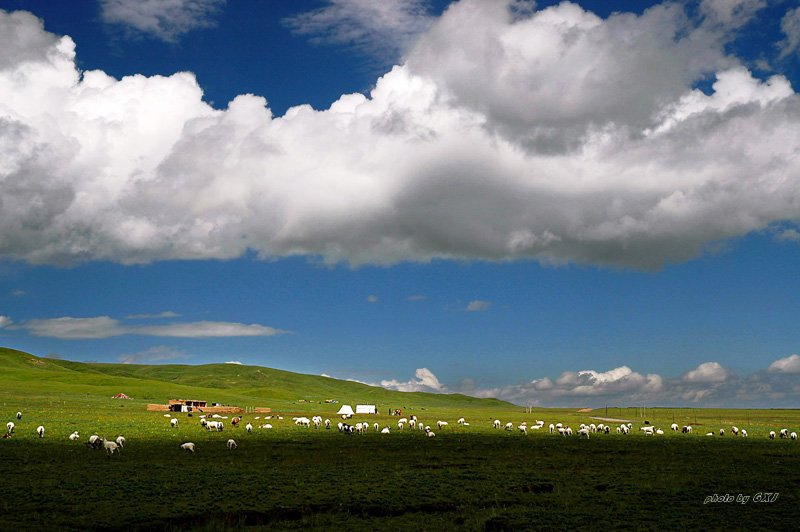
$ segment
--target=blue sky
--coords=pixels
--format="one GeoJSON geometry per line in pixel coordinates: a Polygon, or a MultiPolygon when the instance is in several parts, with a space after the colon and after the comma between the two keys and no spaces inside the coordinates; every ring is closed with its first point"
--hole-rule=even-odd
{"type": "Polygon", "coordinates": [[[231,361],[350,379],[394,389],[465,393],[545,406],[662,405],[691,406],[793,406],[800,395],[798,340],[800,239],[800,100],[797,96],[800,10],[795,2],[774,0],[708,0],[688,2],[554,2],[386,0],[227,2],[221,0],[36,2],[0,0],[0,275],[0,345],[77,361],[194,364],[231,361]]]}

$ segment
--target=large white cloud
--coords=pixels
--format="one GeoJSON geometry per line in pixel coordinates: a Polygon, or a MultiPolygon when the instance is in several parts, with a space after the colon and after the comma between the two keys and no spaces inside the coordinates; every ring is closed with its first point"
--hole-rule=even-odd
{"type": "Polygon", "coordinates": [[[370,95],[345,95],[324,112],[300,105],[275,118],[260,95],[240,95],[222,112],[202,102],[202,92],[192,74],[114,79],[99,71],[78,72],[73,41],[45,33],[39,21],[30,15],[0,13],[0,38],[9,48],[0,48],[0,257],[43,263],[104,259],[133,263],[170,259],[238,257],[250,248],[263,257],[310,255],[356,264],[439,258],[534,259],[650,269],[696,256],[711,242],[762,229],[775,222],[800,219],[800,163],[794,155],[800,143],[800,100],[783,76],[760,81],[724,51],[732,30],[760,6],[759,1],[704,2],[704,19],[689,18],[678,4],[657,5],[640,16],[618,13],[604,20],[568,2],[536,12],[527,2],[463,0],[451,6],[419,40],[404,63],[380,78],[370,95]],[[691,87],[708,76],[717,76],[710,95],[691,87]]]}
{"type": "Polygon", "coordinates": [[[800,355],[794,354],[787,357],[776,360],[767,368],[767,373],[800,373],[800,355]]]}

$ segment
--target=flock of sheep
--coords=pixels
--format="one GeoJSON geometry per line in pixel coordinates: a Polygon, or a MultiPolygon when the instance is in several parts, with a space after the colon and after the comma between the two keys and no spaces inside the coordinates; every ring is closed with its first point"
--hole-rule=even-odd
{"type": "MultiPolygon", "coordinates": [[[[346,434],[362,434],[371,430],[384,434],[390,434],[392,429],[388,425],[381,428],[380,423],[358,422],[352,425],[346,422],[351,416],[343,416],[343,421],[337,424],[338,432],[346,434]]],[[[84,445],[93,449],[105,449],[109,458],[124,447],[125,439],[121,434],[113,441],[93,434],[84,445]]],[[[397,430],[404,430],[407,425],[410,430],[417,430],[429,437],[436,437],[430,425],[419,422],[416,416],[398,418],[396,424],[397,430]]],[[[309,417],[303,416],[292,418],[295,426],[331,429],[331,420],[316,416],[309,417]]],[[[226,417],[214,413],[210,418],[205,415],[200,415],[200,425],[208,431],[223,432],[226,417]]],[[[610,425],[592,423],[588,425],[581,423],[577,433],[579,437],[588,439],[592,433],[609,434],[613,431],[610,425]]],[[[571,437],[574,433],[572,428],[562,423],[551,424],[548,433],[571,437]]],[[[520,433],[527,435],[529,430],[542,430],[545,425],[545,421],[538,420],[529,427],[527,422],[522,422],[515,427],[520,433]]],[[[652,425],[647,424],[639,428],[645,436],[664,435],[665,431],[652,425]]],[[[498,419],[494,419],[492,425],[494,429],[514,430],[514,423],[508,422],[504,424],[498,419]]],[[[629,421],[613,428],[617,434],[629,434],[633,427],[629,421]]],[[[781,439],[797,440],[797,433],[784,428],[777,434],[781,439]]],[[[680,427],[675,422],[669,427],[672,432],[692,433],[692,425],[680,427]]],[[[734,436],[748,437],[747,431],[732,425],[731,432],[734,436]]],[[[193,441],[180,444],[180,449],[194,453],[196,445],[193,441]]],[[[7,422],[7,431],[3,438],[10,438],[16,427],[15,422],[7,422]]],[[[172,428],[178,427],[178,419],[166,413],[172,428]]],[[[237,449],[238,445],[234,439],[227,439],[228,450],[237,449]]],[[[441,431],[448,426],[448,422],[440,420],[436,422],[437,430],[441,431]]],[[[721,428],[718,433],[709,431],[705,436],[725,436],[725,429],[721,428]]],[[[45,427],[40,424],[35,430],[40,438],[44,437],[45,427]]],[[[241,421],[241,417],[234,417],[231,421],[232,427],[237,427],[241,421]]],[[[75,441],[80,438],[78,430],[69,435],[69,439],[75,441]]],[[[245,429],[248,434],[253,432],[253,423],[246,422],[245,429]]],[[[466,427],[470,425],[463,417],[457,420],[457,424],[466,427]]],[[[272,429],[272,423],[259,424],[258,429],[272,429]]],[[[771,430],[767,436],[771,439],[776,439],[776,432],[771,430]]],[[[22,420],[22,412],[16,412],[17,421],[22,420]]],[[[283,416],[274,416],[278,420],[283,420],[283,416]]],[[[266,420],[271,420],[273,416],[266,416],[266,420]]],[[[259,420],[261,416],[256,416],[253,420],[259,420]]]]}

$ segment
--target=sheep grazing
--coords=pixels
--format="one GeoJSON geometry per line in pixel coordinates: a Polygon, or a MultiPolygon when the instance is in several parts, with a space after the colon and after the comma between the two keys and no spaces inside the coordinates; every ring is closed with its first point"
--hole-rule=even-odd
{"type": "Polygon", "coordinates": [[[734,426],[732,426],[731,429],[731,431],[734,436],[738,436],[739,431],[738,427],[734,426]]]}
{"type": "Polygon", "coordinates": [[[501,425],[501,421],[499,419],[495,419],[493,423],[493,425],[495,429],[499,429],[501,425]]]}
{"type": "Polygon", "coordinates": [[[95,435],[97,434],[90,436],[88,441],[85,445],[94,449],[98,449],[103,446],[102,445],[104,440],[97,435],[95,435]]]}
{"type": "Polygon", "coordinates": [[[79,436],[78,431],[74,431],[69,437],[69,438],[71,441],[75,441],[79,439],[79,436]]]}
{"type": "Polygon", "coordinates": [[[716,434],[713,432],[710,432],[706,433],[706,436],[713,436],[716,434]]]}
{"type": "Polygon", "coordinates": [[[741,437],[747,437],[748,435],[746,430],[744,429],[742,429],[741,432],[741,437]]]}
{"type": "Polygon", "coordinates": [[[37,427],[36,431],[40,438],[43,438],[45,430],[44,426],[41,426],[41,425],[37,427]]]}
{"type": "Polygon", "coordinates": [[[104,440],[103,442],[103,446],[105,449],[109,458],[115,452],[113,451],[118,451],[118,447],[116,443],[113,441],[108,440],[104,440]]]}
{"type": "Polygon", "coordinates": [[[437,435],[434,432],[430,431],[429,430],[426,434],[427,437],[434,437],[437,435]]]}
{"type": "Polygon", "coordinates": [[[677,423],[672,423],[670,428],[671,428],[672,431],[677,432],[679,429],[679,427],[677,423]]]}
{"type": "Polygon", "coordinates": [[[639,429],[645,433],[645,435],[650,435],[651,437],[654,433],[654,427],[652,426],[645,426],[647,427],[642,427],[639,429]]]}
{"type": "Polygon", "coordinates": [[[449,424],[445,421],[437,421],[437,426],[439,430],[448,425],[449,424]]]}
{"type": "Polygon", "coordinates": [[[241,420],[241,417],[237,416],[231,420],[231,425],[236,428],[241,420]]]}
{"type": "Polygon", "coordinates": [[[662,429],[658,429],[654,432],[658,435],[664,435],[664,431],[662,429]]]}
{"type": "Polygon", "coordinates": [[[588,425],[590,426],[588,427],[590,432],[597,432],[597,428],[595,424],[591,423],[593,424],[588,425]]]}
{"type": "Polygon", "coordinates": [[[585,436],[587,440],[588,439],[589,439],[591,428],[584,427],[578,431],[579,439],[585,436]]]}
{"type": "Polygon", "coordinates": [[[465,418],[462,417],[457,420],[458,425],[459,424],[464,424],[465,422],[465,418]]]}
{"type": "Polygon", "coordinates": [[[171,427],[176,427],[178,424],[178,419],[176,418],[172,418],[171,420],[170,418],[170,423],[171,427]]]}
{"type": "Polygon", "coordinates": [[[723,428],[722,427],[719,431],[719,435],[722,436],[724,436],[725,432],[723,428]]]}
{"type": "Polygon", "coordinates": [[[116,438],[115,442],[120,449],[124,447],[125,440],[124,436],[120,435],[116,438]]]}
{"type": "Polygon", "coordinates": [[[566,436],[566,429],[562,428],[564,427],[561,427],[557,428],[558,433],[563,436],[566,436]]]}
{"type": "Polygon", "coordinates": [[[13,432],[15,426],[13,422],[8,422],[7,425],[7,431],[9,434],[13,432]]]}
{"type": "Polygon", "coordinates": [[[686,434],[692,432],[692,427],[690,426],[685,426],[683,427],[682,428],[682,433],[686,434]]]}
{"type": "Polygon", "coordinates": [[[17,419],[20,420],[22,416],[22,412],[20,411],[19,410],[16,414],[17,419]]]}
{"type": "Polygon", "coordinates": [[[770,431],[769,434],[769,438],[771,439],[775,439],[776,434],[775,431],[770,431]]]}
{"type": "Polygon", "coordinates": [[[248,422],[245,427],[245,428],[248,433],[252,433],[252,429],[253,427],[251,423],[249,422],[248,422]]]}
{"type": "Polygon", "coordinates": [[[376,421],[373,425],[373,427],[376,433],[379,429],[379,425],[376,421]]]}
{"type": "Polygon", "coordinates": [[[390,430],[389,427],[386,427],[381,430],[381,434],[390,434],[390,430]]]}
{"type": "Polygon", "coordinates": [[[519,431],[524,434],[527,435],[527,426],[525,425],[519,425],[518,428],[519,431]]]}
{"type": "Polygon", "coordinates": [[[271,424],[267,423],[268,424],[263,424],[259,426],[259,428],[264,429],[269,429],[273,428],[271,424]]]}
{"type": "Polygon", "coordinates": [[[191,442],[187,442],[180,445],[180,450],[184,450],[191,451],[193,454],[195,451],[195,444],[191,442]]]}
{"type": "Polygon", "coordinates": [[[796,441],[797,439],[797,433],[795,432],[791,432],[790,435],[790,439],[796,441]]]}
{"type": "Polygon", "coordinates": [[[550,434],[554,434],[555,430],[555,426],[552,424],[549,425],[549,430],[550,434]]]}
{"type": "Polygon", "coordinates": [[[233,449],[237,449],[238,446],[237,445],[235,441],[236,440],[230,439],[227,442],[227,447],[229,450],[233,449]]]}
{"type": "Polygon", "coordinates": [[[780,438],[788,438],[789,435],[788,430],[789,429],[783,428],[785,429],[781,429],[779,435],[780,433],[780,438]]]}
{"type": "Polygon", "coordinates": [[[509,423],[506,423],[504,430],[509,431],[511,431],[513,428],[513,423],[511,422],[507,422],[509,423]]]}
{"type": "Polygon", "coordinates": [[[331,423],[330,419],[325,419],[324,422],[326,430],[329,430],[330,428],[331,423]]]}

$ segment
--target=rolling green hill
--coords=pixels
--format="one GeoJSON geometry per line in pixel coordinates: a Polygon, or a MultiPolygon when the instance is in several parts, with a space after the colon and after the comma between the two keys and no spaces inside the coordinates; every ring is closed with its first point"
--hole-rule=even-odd
{"type": "Polygon", "coordinates": [[[497,399],[480,399],[458,394],[434,394],[415,392],[398,392],[354,382],[261,367],[232,364],[182,365],[152,365],[84,363],[39,357],[17,350],[0,348],[0,373],[6,394],[17,396],[48,397],[57,400],[79,397],[105,399],[122,391],[139,402],[163,402],[176,398],[193,398],[241,406],[275,406],[285,410],[289,404],[316,403],[331,399],[344,403],[372,403],[384,406],[413,407],[519,408],[497,399]]]}

